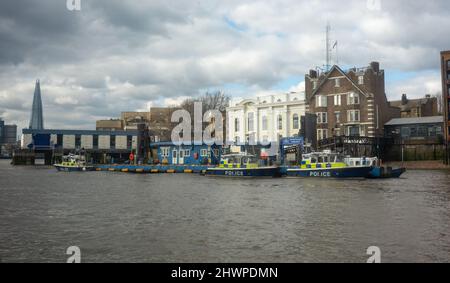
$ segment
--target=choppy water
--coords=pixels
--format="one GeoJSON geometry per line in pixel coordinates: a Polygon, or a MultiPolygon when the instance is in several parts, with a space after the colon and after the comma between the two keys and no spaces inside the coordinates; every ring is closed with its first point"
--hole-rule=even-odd
{"type": "Polygon", "coordinates": [[[82,262],[363,262],[367,261],[366,249],[370,246],[380,246],[383,262],[450,262],[450,171],[409,171],[400,180],[350,180],[284,179],[244,180],[204,177],[196,175],[141,175],[105,172],[59,173],[52,169],[37,169],[33,167],[12,167],[5,161],[0,161],[0,260],[4,262],[65,262],[68,257],[65,253],[68,246],[80,246],[82,262]]]}

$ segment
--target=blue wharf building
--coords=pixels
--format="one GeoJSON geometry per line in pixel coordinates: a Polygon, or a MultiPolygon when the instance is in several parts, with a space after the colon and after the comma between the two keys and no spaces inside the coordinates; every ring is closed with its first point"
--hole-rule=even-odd
{"type": "Polygon", "coordinates": [[[150,144],[153,160],[148,163],[167,165],[219,165],[223,151],[223,146],[214,144],[212,145],[208,145],[204,143],[180,144],[175,144],[172,142],[158,142],[150,144]]]}

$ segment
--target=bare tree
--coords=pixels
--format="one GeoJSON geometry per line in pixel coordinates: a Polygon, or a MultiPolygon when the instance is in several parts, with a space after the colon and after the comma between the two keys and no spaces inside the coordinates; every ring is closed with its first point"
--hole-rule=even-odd
{"type": "Polygon", "coordinates": [[[442,107],[444,107],[443,102],[443,97],[441,93],[436,93],[436,94],[432,96],[435,97],[437,102],[437,111],[439,115],[442,115],[443,113],[444,108],[442,107]]]}
{"type": "Polygon", "coordinates": [[[226,109],[229,105],[230,99],[232,98],[221,91],[217,91],[215,92],[207,92],[203,95],[197,98],[190,98],[186,99],[180,104],[180,108],[187,110],[190,113],[191,117],[194,117],[194,106],[196,102],[202,102],[202,114],[203,114],[210,110],[217,110],[224,114],[226,113],[226,109]]]}
{"type": "MultiPolygon", "coordinates": [[[[203,119],[203,115],[207,112],[211,110],[217,110],[222,113],[224,130],[226,133],[226,125],[225,121],[226,115],[226,109],[229,105],[230,99],[232,98],[221,91],[217,91],[215,92],[207,92],[203,95],[197,98],[189,98],[184,100],[180,105],[181,108],[189,112],[191,116],[192,129],[194,129],[195,119],[196,118],[200,120],[203,119]],[[195,117],[194,112],[194,106],[196,102],[202,102],[202,117],[195,117]]],[[[204,121],[202,125],[202,131],[207,126],[204,121]]],[[[221,135],[223,136],[223,132],[221,135]]],[[[216,135],[216,133],[213,134],[216,135]]]]}
{"type": "Polygon", "coordinates": [[[202,102],[202,114],[210,110],[218,110],[224,114],[228,106],[230,101],[230,96],[226,95],[223,91],[217,91],[215,92],[207,92],[203,95],[197,98],[190,98],[186,99],[181,103],[180,107],[186,110],[193,116],[194,112],[194,102],[202,102]]]}

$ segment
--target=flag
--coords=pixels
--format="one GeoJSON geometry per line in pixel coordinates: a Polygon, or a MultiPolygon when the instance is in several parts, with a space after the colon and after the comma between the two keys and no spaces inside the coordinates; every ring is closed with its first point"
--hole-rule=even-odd
{"type": "Polygon", "coordinates": [[[338,40],[337,42],[336,40],[332,48],[332,49],[336,48],[338,44],[338,40]]]}

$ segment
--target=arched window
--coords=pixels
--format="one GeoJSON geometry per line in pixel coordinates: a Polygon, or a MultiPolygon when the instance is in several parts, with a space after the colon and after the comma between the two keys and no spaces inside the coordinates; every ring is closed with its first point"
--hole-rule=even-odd
{"type": "Polygon", "coordinates": [[[240,125],[239,120],[237,117],[234,122],[236,122],[234,124],[235,132],[238,132],[240,129],[240,125]]]}
{"type": "Polygon", "coordinates": [[[299,129],[299,118],[298,114],[294,114],[293,117],[293,129],[299,129]]]}
{"type": "Polygon", "coordinates": [[[283,128],[283,119],[281,114],[280,113],[277,117],[277,126],[278,130],[282,130],[283,128]]]}
{"type": "Polygon", "coordinates": [[[252,112],[248,113],[248,131],[254,131],[254,114],[255,113],[252,112]]]}
{"type": "Polygon", "coordinates": [[[268,123],[267,116],[263,116],[262,119],[262,129],[263,131],[267,131],[268,129],[268,123]]]}

